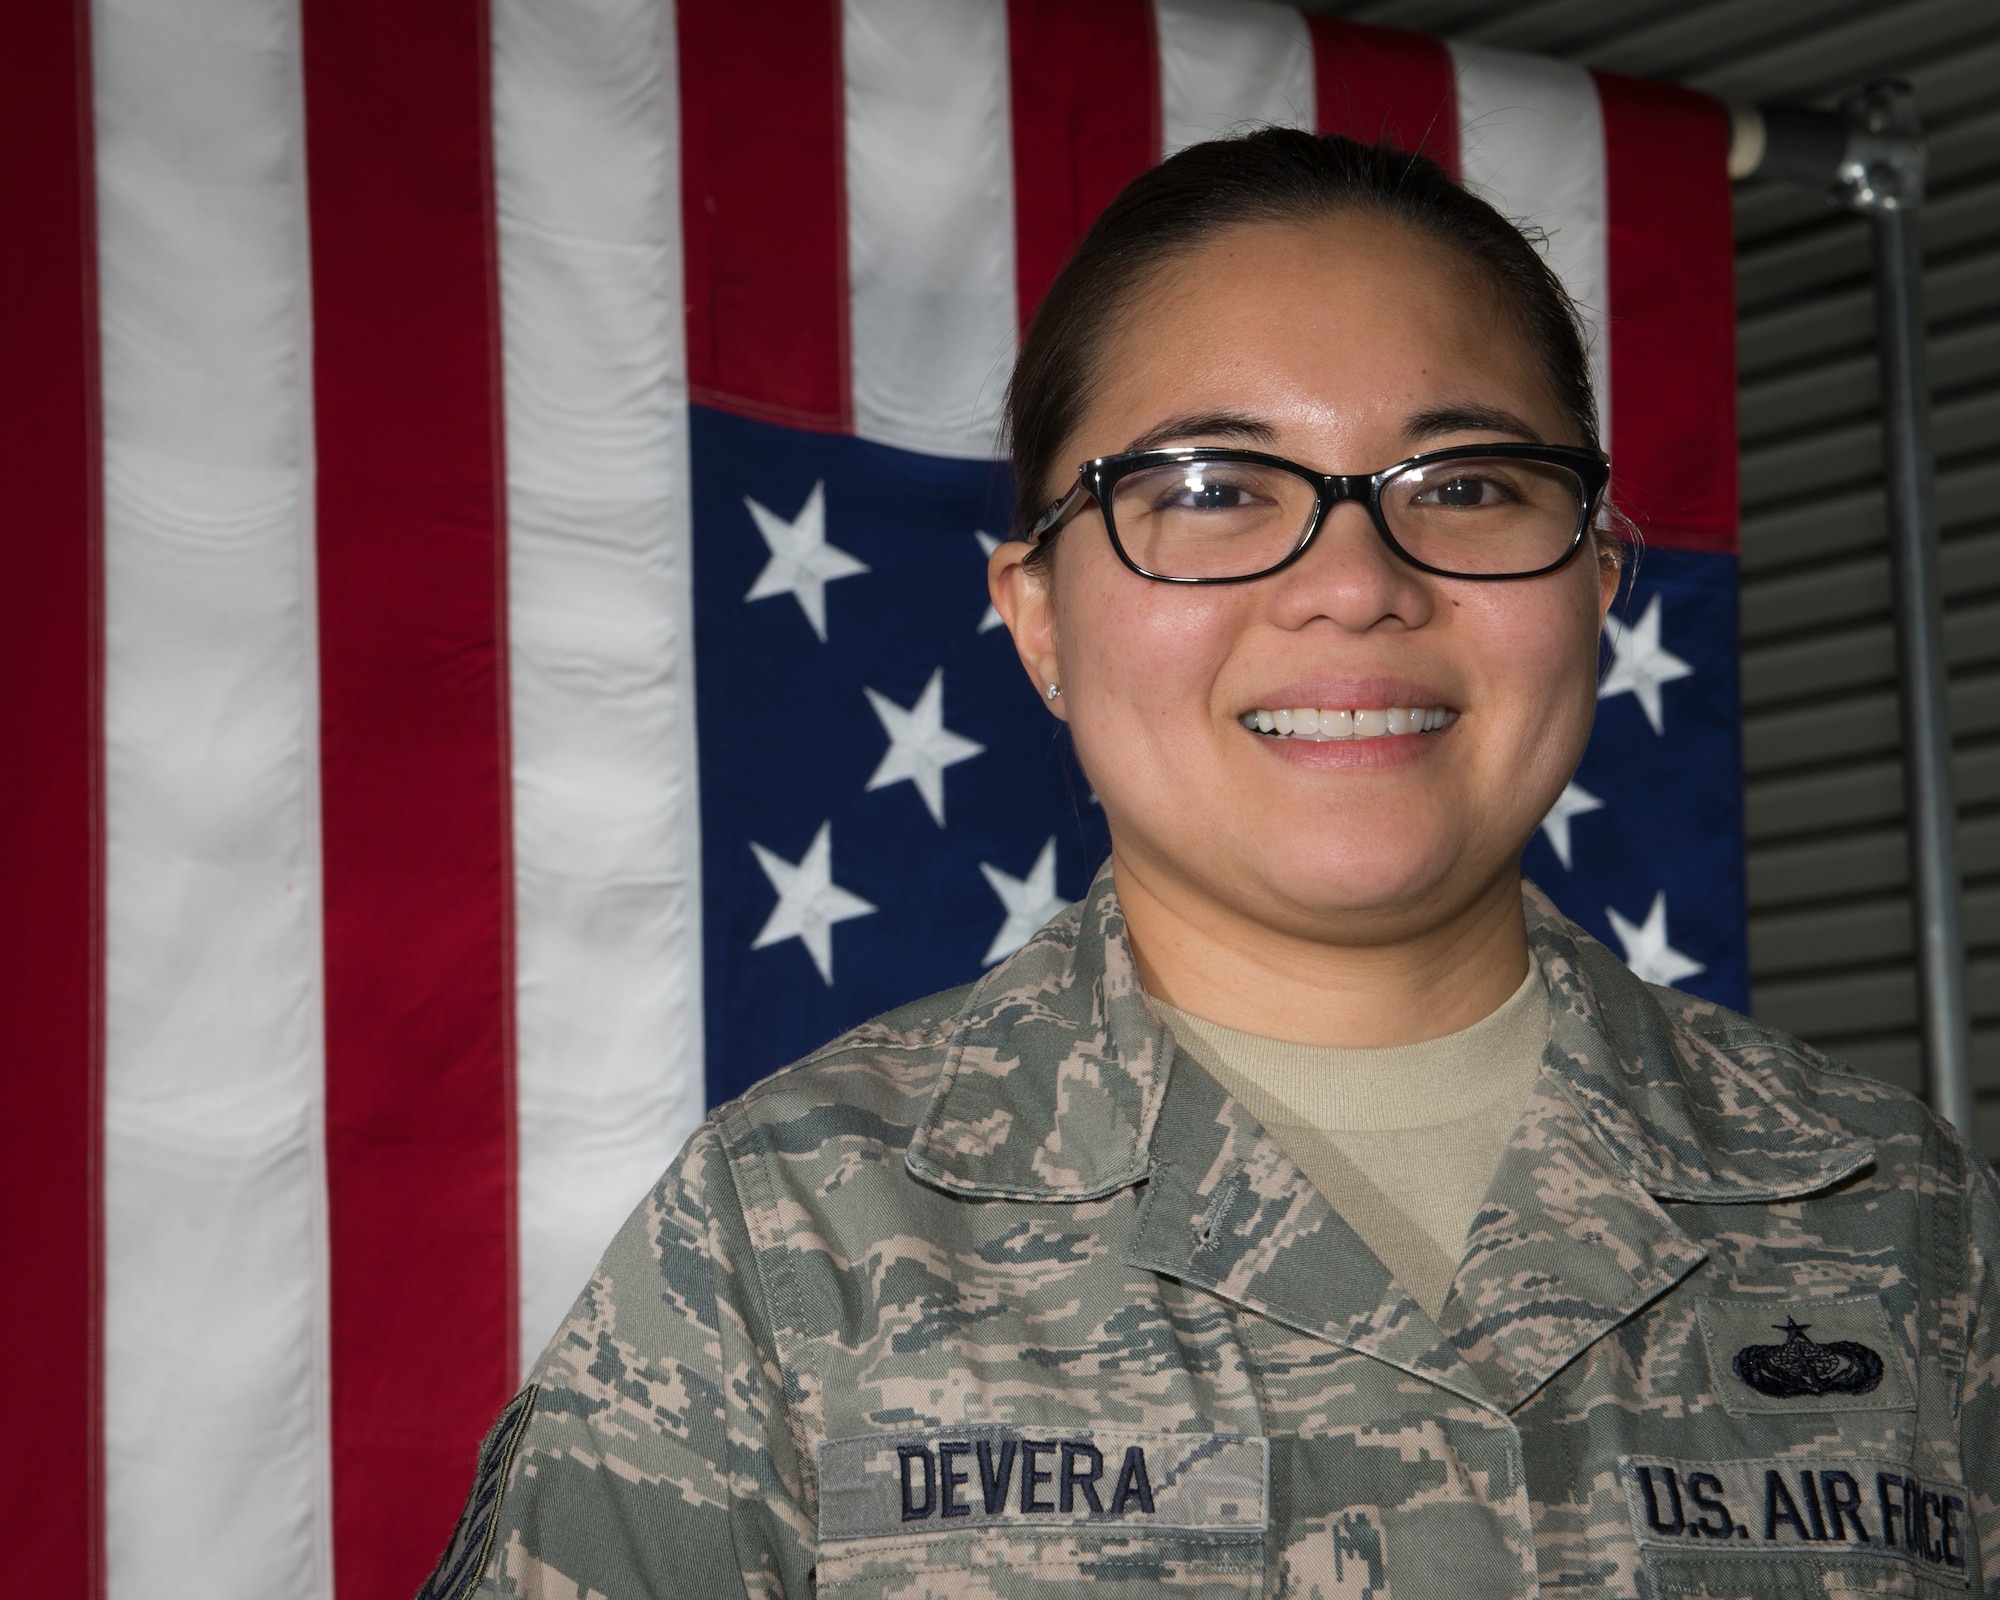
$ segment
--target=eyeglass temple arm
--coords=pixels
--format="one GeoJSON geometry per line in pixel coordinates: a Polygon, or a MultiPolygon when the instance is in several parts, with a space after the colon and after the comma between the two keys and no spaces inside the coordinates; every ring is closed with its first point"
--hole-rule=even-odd
{"type": "Polygon", "coordinates": [[[1093,493],[1091,486],[1080,473],[1078,483],[1049,507],[1027,532],[1026,542],[1033,544],[1052,534],[1073,514],[1080,501],[1093,493]]]}

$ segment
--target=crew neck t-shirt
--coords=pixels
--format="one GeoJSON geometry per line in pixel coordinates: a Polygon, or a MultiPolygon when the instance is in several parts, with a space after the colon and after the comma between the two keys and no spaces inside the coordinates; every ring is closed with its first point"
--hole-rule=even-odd
{"type": "Polygon", "coordinates": [[[1533,962],[1521,986],[1496,1011],[1464,1030],[1420,1043],[1382,1048],[1340,1048],[1295,1044],[1232,1029],[1155,1001],[1178,1046],[1199,1061],[1257,1120],[1426,1312],[1435,1319],[1447,1298],[1470,1228],[1536,1080],[1553,1022],[1545,979],[1533,962]]]}

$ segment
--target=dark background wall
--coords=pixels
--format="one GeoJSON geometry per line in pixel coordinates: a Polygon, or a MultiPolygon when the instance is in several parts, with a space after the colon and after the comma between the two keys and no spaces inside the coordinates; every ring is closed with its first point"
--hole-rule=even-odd
{"type": "MultiPolygon", "coordinates": [[[[1796,188],[1752,180],[1736,188],[1743,527],[1743,667],[1754,1011],[1877,1076],[1920,1091],[1922,1070],[1913,969],[1865,224],[1796,188]]],[[[1934,440],[1938,460],[1964,926],[1968,943],[1980,1144],[2000,1154],[2000,9],[1989,0],[1875,0],[1540,0],[1537,4],[1450,0],[1337,0],[1321,7],[1353,18],[1563,57],[1599,68],[1684,82],[1734,102],[1786,101],[1825,106],[1875,77],[1911,82],[1930,134],[1931,198],[1924,216],[1934,440]]]]}

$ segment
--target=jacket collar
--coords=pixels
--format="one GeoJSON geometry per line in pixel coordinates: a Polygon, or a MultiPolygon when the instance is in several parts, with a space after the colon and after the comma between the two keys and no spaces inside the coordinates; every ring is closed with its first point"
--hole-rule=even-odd
{"type": "Polygon", "coordinates": [[[1169,1077],[1173,1041],[1143,993],[1107,861],[1083,901],[1071,906],[974,987],[950,1035],[940,1080],[905,1157],[911,1172],[939,1188],[970,1195],[1078,1201],[1104,1196],[1146,1177],[1150,1145],[1169,1077]]]}
{"type": "Polygon", "coordinates": [[[1633,1181],[1660,1199],[1745,1203],[1801,1197],[1826,1188],[1868,1165],[1874,1147],[1798,1094],[1793,1086],[1801,1061],[1790,1041],[1713,1003],[1648,986],[1591,936],[1563,917],[1538,887],[1523,881],[1529,943],[1549,984],[1556,1019],[1544,1062],[1566,1096],[1633,1181]]]}
{"type": "MultiPolygon", "coordinates": [[[[974,987],[952,1030],[939,1082],[906,1156],[911,1172],[939,1188],[970,1195],[1076,1201],[1100,1197],[1146,1178],[1175,1055],[1173,1039],[1143,994],[1108,862],[1084,897],[974,987]]],[[[1544,1066],[1613,1161],[1634,1183],[1658,1198],[1742,1203],[1803,1196],[1849,1176],[1872,1160],[1873,1148],[1800,1098],[1764,1057],[1787,1053],[1779,1038],[1709,1003],[1676,996],[1666,1003],[1587,933],[1565,920],[1533,884],[1523,884],[1530,943],[1550,986],[1556,1019],[1544,1066]]]]}

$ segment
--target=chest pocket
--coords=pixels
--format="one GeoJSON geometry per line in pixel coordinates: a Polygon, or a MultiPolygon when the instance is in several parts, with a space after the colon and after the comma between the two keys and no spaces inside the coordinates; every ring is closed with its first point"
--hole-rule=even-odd
{"type": "Polygon", "coordinates": [[[852,1597],[1052,1596],[1072,1592],[1099,1600],[1139,1600],[1165,1587],[1194,1598],[1261,1594],[1269,1503],[1268,1441],[1242,1435],[977,1427],[831,1440],[818,1447],[821,1491],[817,1590],[852,1597]]]}

